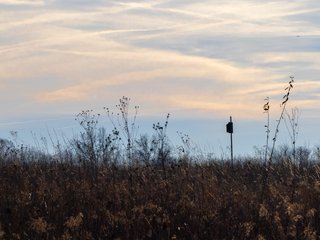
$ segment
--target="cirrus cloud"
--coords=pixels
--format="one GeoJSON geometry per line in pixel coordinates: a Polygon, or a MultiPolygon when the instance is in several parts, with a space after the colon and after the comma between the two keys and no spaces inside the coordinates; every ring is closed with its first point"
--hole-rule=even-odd
{"type": "MultiPolygon", "coordinates": [[[[318,20],[315,16],[320,12],[316,1],[311,0],[296,2],[243,0],[222,2],[214,0],[202,2],[192,1],[179,2],[175,1],[47,1],[7,0],[0,3],[13,6],[1,10],[0,37],[0,51],[2,55],[0,62],[1,86],[8,91],[2,95],[2,100],[7,99],[13,103],[17,102],[8,92],[18,91],[19,97],[31,110],[33,106],[49,104],[51,108],[62,109],[69,104],[74,108],[88,102],[93,105],[101,101],[107,102],[116,96],[128,95],[140,101],[150,98],[149,109],[179,108],[192,110],[197,109],[204,115],[223,116],[233,108],[234,113],[244,118],[248,115],[258,117],[261,111],[255,99],[262,99],[266,96],[281,97],[282,89],[291,74],[297,77],[297,105],[307,109],[312,108],[319,100],[317,78],[319,74],[318,40],[319,36],[318,20]],[[30,6],[24,10],[24,5],[30,6]]],[[[19,107],[7,111],[20,111],[19,107]]]]}

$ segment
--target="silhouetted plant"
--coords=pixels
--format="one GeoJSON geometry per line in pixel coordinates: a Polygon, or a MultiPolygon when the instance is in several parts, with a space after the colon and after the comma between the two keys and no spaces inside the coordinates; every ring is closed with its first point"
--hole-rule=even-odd
{"type": "Polygon", "coordinates": [[[277,124],[275,130],[274,136],[272,140],[273,140],[273,142],[270,155],[269,158],[269,164],[271,164],[274,150],[275,149],[275,145],[279,131],[279,127],[282,119],[284,118],[284,114],[286,109],[287,101],[288,103],[290,93],[292,88],[293,88],[293,84],[294,80],[292,79],[295,77],[290,77],[291,79],[288,84],[289,85],[285,88],[286,94],[283,96],[283,100],[280,106],[281,107],[281,111],[279,119],[277,120],[277,124]]]}
{"type": "Polygon", "coordinates": [[[284,118],[284,114],[286,109],[287,101],[288,103],[290,93],[292,88],[293,88],[293,84],[294,80],[292,79],[295,77],[290,77],[291,80],[288,83],[288,85],[285,89],[286,92],[284,96],[283,95],[283,100],[280,106],[281,108],[280,116],[278,120],[277,119],[277,124],[275,130],[274,136],[272,140],[273,140],[272,148],[271,149],[269,159],[267,164],[265,164],[265,170],[264,175],[262,179],[262,185],[261,194],[261,198],[263,199],[265,195],[267,185],[269,174],[270,169],[272,164],[273,156],[273,155],[275,151],[275,145],[279,131],[280,124],[282,119],[284,118]]]}
{"type": "Polygon", "coordinates": [[[104,127],[98,127],[99,117],[100,119],[100,114],[94,114],[92,110],[86,110],[77,115],[76,119],[82,127],[84,131],[80,133],[80,139],[75,139],[72,144],[75,145],[76,153],[78,157],[79,161],[89,162],[92,167],[100,163],[108,164],[112,163],[115,164],[119,161],[121,153],[120,143],[120,134],[118,130],[114,128],[108,135],[104,127]]]}
{"type": "Polygon", "coordinates": [[[316,162],[320,161],[320,146],[318,145],[314,147],[312,152],[314,161],[316,162]]]}
{"type": "Polygon", "coordinates": [[[191,148],[191,144],[189,135],[185,134],[181,132],[177,131],[178,136],[179,136],[182,143],[183,144],[178,147],[178,150],[180,158],[189,158],[190,156],[191,148]]]}
{"type": "Polygon", "coordinates": [[[168,142],[167,129],[170,115],[168,112],[165,123],[163,125],[159,123],[153,124],[153,129],[155,132],[154,136],[153,134],[152,146],[151,150],[155,153],[156,157],[156,163],[161,165],[164,171],[167,163],[168,163],[171,151],[170,146],[168,142]]]}
{"type": "Polygon", "coordinates": [[[117,113],[112,112],[108,107],[103,107],[106,112],[109,119],[113,126],[115,131],[119,133],[119,139],[122,143],[126,150],[127,158],[130,164],[132,161],[132,154],[134,147],[135,142],[138,129],[138,127],[136,124],[136,120],[138,112],[139,106],[134,106],[134,113],[131,120],[130,117],[130,98],[124,96],[119,100],[119,104],[116,107],[118,111],[117,113]]]}
{"type": "Polygon", "coordinates": [[[309,167],[309,163],[311,166],[310,160],[309,162],[311,154],[311,150],[305,147],[301,147],[301,146],[293,150],[295,155],[296,155],[296,159],[299,164],[299,166],[300,170],[301,170],[305,169],[309,167]]]}
{"type": "Polygon", "coordinates": [[[298,108],[294,108],[292,109],[291,110],[291,114],[286,111],[285,110],[286,118],[283,119],[286,121],[284,121],[289,134],[292,145],[293,153],[292,151],[293,161],[296,165],[296,144],[297,138],[299,131],[299,127],[298,123],[299,123],[300,112],[298,108]]]}
{"type": "Polygon", "coordinates": [[[265,100],[266,102],[263,107],[264,113],[268,114],[267,115],[267,122],[265,126],[266,130],[266,143],[265,147],[264,162],[266,166],[267,161],[269,145],[270,126],[270,109],[269,98],[268,96],[265,100]]]}
{"type": "Polygon", "coordinates": [[[13,142],[6,139],[0,139],[0,159],[3,161],[8,159],[12,154],[15,150],[15,146],[13,142]]]}
{"type": "Polygon", "coordinates": [[[151,140],[150,141],[147,134],[140,136],[141,137],[137,140],[136,141],[136,146],[134,154],[134,157],[135,161],[139,161],[139,163],[141,163],[147,166],[150,166],[152,163],[153,158],[154,160],[154,152],[151,145],[152,145],[151,140]]]}
{"type": "Polygon", "coordinates": [[[75,142],[77,150],[81,152],[82,156],[86,157],[82,160],[87,160],[91,162],[92,165],[97,164],[96,148],[97,140],[96,142],[97,134],[97,126],[100,115],[100,114],[97,115],[93,113],[93,110],[85,110],[80,113],[76,116],[76,120],[77,120],[84,131],[80,133],[81,140],[76,140],[76,142],[75,142]]]}

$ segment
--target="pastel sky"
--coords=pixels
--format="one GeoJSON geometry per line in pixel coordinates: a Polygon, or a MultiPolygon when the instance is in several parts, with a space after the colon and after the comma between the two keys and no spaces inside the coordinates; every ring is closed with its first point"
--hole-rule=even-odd
{"type": "Polygon", "coordinates": [[[133,104],[140,106],[139,116],[143,119],[158,117],[161,121],[169,111],[178,128],[179,124],[187,134],[191,133],[196,140],[210,142],[209,136],[205,135],[207,131],[201,121],[221,122],[222,127],[212,139],[219,139],[221,145],[225,144],[224,125],[231,114],[240,124],[249,125],[240,137],[245,138],[248,149],[258,143],[263,144],[264,139],[254,139],[255,131],[264,136],[263,122],[265,118],[262,108],[264,98],[270,96],[272,115],[276,118],[284,91],[290,76],[295,76],[295,83],[288,107],[298,107],[301,111],[301,128],[305,130],[302,144],[316,144],[319,139],[315,132],[320,130],[318,126],[320,95],[320,4],[318,0],[248,0],[204,1],[188,0],[126,1],[97,0],[0,0],[0,110],[0,133],[4,134],[11,129],[30,129],[29,121],[45,123],[47,127],[56,126],[55,118],[64,129],[69,123],[60,120],[69,118],[84,109],[95,109],[102,112],[102,106],[114,106],[122,95],[131,97],[133,104]]]}

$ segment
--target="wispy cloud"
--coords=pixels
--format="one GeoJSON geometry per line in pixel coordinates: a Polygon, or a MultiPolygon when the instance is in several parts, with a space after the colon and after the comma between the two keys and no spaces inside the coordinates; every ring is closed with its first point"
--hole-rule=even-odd
{"type": "Polygon", "coordinates": [[[282,86],[286,83],[290,75],[295,75],[297,80],[297,104],[306,108],[312,108],[319,100],[317,79],[320,61],[318,41],[320,34],[318,18],[306,18],[307,15],[317,15],[320,9],[314,0],[296,2],[243,0],[237,1],[147,1],[54,1],[0,0],[0,5],[12,6],[1,9],[0,36],[0,87],[9,93],[2,96],[15,104],[18,100],[9,92],[19,91],[20,99],[31,109],[38,109],[32,106],[49,106],[57,109],[79,109],[85,101],[93,105],[111,101],[116,96],[128,95],[140,102],[148,100],[146,112],[164,108],[187,109],[200,112],[200,116],[221,116],[233,111],[241,117],[258,117],[260,109],[256,99],[262,99],[267,95],[271,97],[281,97],[282,86]]]}
{"type": "Polygon", "coordinates": [[[26,5],[37,6],[41,6],[45,5],[45,1],[43,0],[0,0],[0,5],[26,5]]]}

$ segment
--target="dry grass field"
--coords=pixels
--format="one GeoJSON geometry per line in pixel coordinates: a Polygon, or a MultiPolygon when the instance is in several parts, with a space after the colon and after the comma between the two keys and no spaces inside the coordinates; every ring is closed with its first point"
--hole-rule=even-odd
{"type": "Polygon", "coordinates": [[[123,97],[117,106],[118,114],[114,114],[106,107],[105,111],[114,128],[108,135],[105,129],[97,127],[100,114],[94,114],[92,110],[83,111],[76,117],[83,130],[79,137],[68,141],[68,146],[54,145],[55,154],[17,144],[4,140],[0,140],[0,239],[121,239],[157,239],[161,240],[192,239],[256,239],[260,240],[303,239],[317,240],[320,235],[320,154],[319,147],[313,151],[300,147],[296,147],[295,140],[297,123],[295,115],[291,118],[293,147],[274,148],[293,82],[291,78],[282,103],[282,110],[275,132],[270,151],[268,146],[269,132],[269,101],[263,108],[268,113],[267,136],[267,143],[262,155],[237,159],[231,163],[225,160],[206,156],[192,156],[189,136],[180,134],[182,143],[175,154],[166,134],[169,113],[164,123],[153,124],[154,133],[151,138],[144,136],[137,138],[135,122],[138,106],[131,122],[129,116],[129,98],[123,97]]]}
{"type": "Polygon", "coordinates": [[[265,169],[262,164],[251,159],[238,162],[232,167],[229,163],[215,160],[198,163],[192,163],[186,159],[179,159],[174,163],[165,166],[147,165],[97,164],[93,166],[89,164],[82,164],[62,160],[41,161],[13,159],[3,157],[0,161],[0,239],[261,239],[317,239],[320,234],[320,165],[313,163],[295,165],[285,160],[276,162],[270,167],[266,186],[262,186],[265,169]]]}

